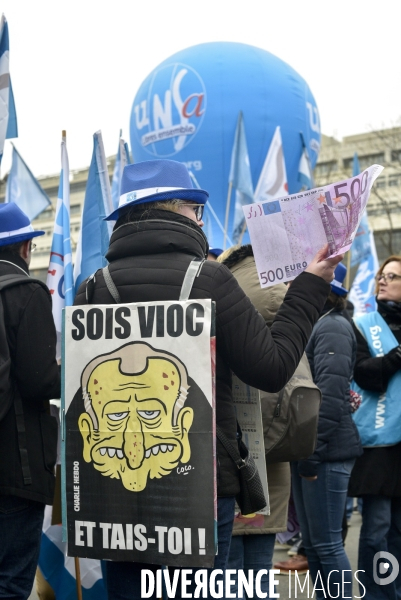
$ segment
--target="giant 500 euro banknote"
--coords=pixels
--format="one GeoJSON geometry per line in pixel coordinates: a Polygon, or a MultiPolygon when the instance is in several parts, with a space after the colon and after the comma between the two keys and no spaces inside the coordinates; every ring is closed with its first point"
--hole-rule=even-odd
{"type": "Polygon", "coordinates": [[[368,200],[372,185],[384,167],[374,164],[359,175],[347,180],[273,200],[245,205],[243,209],[252,244],[261,287],[268,287],[275,284],[292,280],[308,266],[318,250],[328,242],[329,248],[329,256],[335,256],[350,249],[368,200]]]}

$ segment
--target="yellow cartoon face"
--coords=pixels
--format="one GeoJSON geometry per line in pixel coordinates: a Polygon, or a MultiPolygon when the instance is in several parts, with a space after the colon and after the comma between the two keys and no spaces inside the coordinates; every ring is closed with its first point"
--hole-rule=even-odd
{"type": "Polygon", "coordinates": [[[92,462],[93,466],[104,475],[113,478],[120,478],[125,488],[132,491],[140,491],[144,489],[148,478],[160,478],[167,475],[181,463],[187,463],[190,458],[190,449],[188,435],[193,419],[192,408],[180,407],[180,393],[182,383],[179,369],[172,359],[151,357],[146,360],[146,367],[143,371],[133,375],[122,373],[120,369],[120,359],[116,358],[102,362],[91,372],[87,382],[87,395],[91,402],[91,414],[84,412],[79,419],[79,427],[84,443],[83,455],[86,462],[92,462]]]}

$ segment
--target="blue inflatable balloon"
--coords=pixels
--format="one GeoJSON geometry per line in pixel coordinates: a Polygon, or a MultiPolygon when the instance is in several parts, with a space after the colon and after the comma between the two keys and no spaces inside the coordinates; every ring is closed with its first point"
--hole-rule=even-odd
{"type": "MultiPolygon", "coordinates": [[[[320,143],[320,123],[316,102],[305,80],[287,64],[265,50],[239,43],[217,42],[193,46],[177,53],[163,62],[149,74],[136,93],[131,114],[130,135],[134,162],[162,158],[168,158],[184,162],[193,173],[200,187],[210,192],[210,203],[220,222],[224,226],[231,155],[239,112],[243,113],[253,184],[255,188],[276,127],[280,125],[290,194],[299,191],[298,168],[303,149],[302,136],[305,142],[312,166],[316,164],[320,143]]],[[[223,234],[214,216],[207,212],[212,220],[208,227],[210,237],[209,242],[215,246],[223,247],[223,234]]],[[[232,233],[235,204],[233,195],[231,205],[228,235],[232,233]]]]}

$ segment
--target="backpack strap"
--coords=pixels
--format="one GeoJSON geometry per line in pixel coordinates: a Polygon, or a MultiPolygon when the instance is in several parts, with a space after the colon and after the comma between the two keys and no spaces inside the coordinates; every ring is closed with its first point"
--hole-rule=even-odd
{"type": "MultiPolygon", "coordinates": [[[[192,289],[195,278],[199,276],[202,266],[206,259],[194,258],[190,263],[187,269],[182,286],[179,299],[181,301],[189,300],[188,299],[192,289]]],[[[117,288],[113,280],[108,265],[102,269],[103,276],[106,286],[111,296],[117,304],[121,304],[121,298],[117,288]]],[[[90,304],[93,296],[94,288],[96,281],[96,272],[88,278],[86,286],[86,300],[88,304],[90,304]]]]}
{"type": "MultiPolygon", "coordinates": [[[[21,462],[24,484],[25,485],[31,485],[32,481],[29,464],[29,460],[27,447],[25,421],[22,401],[17,387],[16,386],[13,402],[15,414],[18,437],[18,444],[21,462]]],[[[38,283],[49,292],[48,288],[42,281],[31,278],[27,275],[17,275],[12,274],[0,276],[0,292],[4,289],[15,286],[16,285],[28,283],[38,283]]],[[[2,319],[2,323],[0,323],[0,329],[5,331],[4,315],[2,299],[0,293],[0,318],[2,319]]]]}
{"type": "Polygon", "coordinates": [[[8,275],[4,275],[0,276],[0,293],[4,289],[11,287],[15,285],[23,284],[28,283],[35,283],[41,285],[50,296],[49,289],[45,283],[38,279],[32,278],[28,275],[18,275],[10,274],[8,275]]]}
{"type": "Polygon", "coordinates": [[[188,300],[192,289],[195,278],[199,276],[202,267],[206,259],[194,258],[190,263],[187,269],[182,286],[180,295],[179,300],[184,301],[188,300]]]}
{"type": "Polygon", "coordinates": [[[102,269],[105,282],[109,292],[117,304],[121,304],[121,300],[120,295],[116,286],[115,285],[110,273],[108,265],[102,269]]]}
{"type": "Polygon", "coordinates": [[[22,401],[17,388],[14,400],[14,405],[18,437],[18,443],[20,456],[23,475],[24,483],[26,485],[32,484],[32,481],[29,464],[29,460],[27,448],[25,422],[22,401]]]}

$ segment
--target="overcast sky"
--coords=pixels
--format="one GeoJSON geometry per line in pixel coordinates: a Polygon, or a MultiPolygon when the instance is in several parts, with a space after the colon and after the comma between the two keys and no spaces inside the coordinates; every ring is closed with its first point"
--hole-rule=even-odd
{"type": "MultiPolygon", "coordinates": [[[[176,52],[196,44],[212,41],[232,41],[250,44],[267,50],[288,63],[307,81],[315,97],[320,113],[322,133],[338,137],[401,124],[400,27],[396,0],[383,0],[375,3],[364,0],[338,0],[331,2],[320,0],[245,0],[111,0],[0,0],[0,10],[8,19],[10,38],[10,68],[18,117],[19,137],[13,142],[35,175],[57,173],[60,168],[61,129],[66,129],[70,168],[75,169],[87,166],[91,160],[93,132],[102,129],[106,155],[116,153],[120,127],[129,142],[129,120],[133,99],[142,81],[158,64],[176,52]]],[[[11,144],[7,141],[1,176],[10,169],[11,144]]]]}

